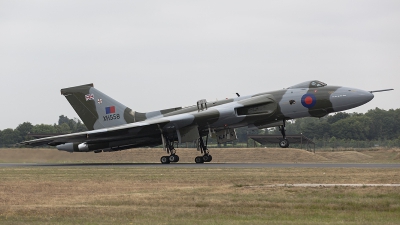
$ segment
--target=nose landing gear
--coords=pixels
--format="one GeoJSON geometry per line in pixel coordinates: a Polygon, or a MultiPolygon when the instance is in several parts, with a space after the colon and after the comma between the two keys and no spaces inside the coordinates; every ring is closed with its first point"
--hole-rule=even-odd
{"type": "Polygon", "coordinates": [[[283,137],[284,138],[280,140],[279,145],[282,148],[288,148],[289,146],[289,142],[286,138],[286,132],[285,134],[286,129],[285,124],[285,118],[283,121],[283,125],[279,126],[279,130],[280,130],[283,137]]]}

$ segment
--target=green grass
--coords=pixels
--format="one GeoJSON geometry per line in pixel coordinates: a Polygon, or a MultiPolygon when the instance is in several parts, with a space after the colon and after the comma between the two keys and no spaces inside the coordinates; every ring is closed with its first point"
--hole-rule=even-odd
{"type": "Polygon", "coordinates": [[[398,169],[301,169],[297,168],[277,169],[270,168],[260,169],[209,169],[165,168],[6,168],[0,170],[0,224],[19,224],[23,223],[36,224],[400,224],[400,187],[320,187],[316,188],[286,187],[265,187],[271,184],[314,183],[400,183],[398,169]]]}

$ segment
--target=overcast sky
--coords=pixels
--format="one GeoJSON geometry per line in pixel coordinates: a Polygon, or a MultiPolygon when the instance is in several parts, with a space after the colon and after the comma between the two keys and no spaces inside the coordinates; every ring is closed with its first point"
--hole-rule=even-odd
{"type": "Polygon", "coordinates": [[[75,1],[71,0],[13,1],[0,0],[0,92],[2,109],[0,115],[0,129],[13,128],[24,122],[52,124],[57,122],[60,114],[71,118],[78,117],[67,101],[60,93],[61,88],[91,83],[98,89],[133,109],[142,112],[180,106],[194,105],[198,99],[212,100],[235,96],[235,91],[244,95],[285,88],[307,80],[318,79],[330,85],[348,86],[368,90],[395,88],[392,92],[377,93],[372,101],[349,112],[365,112],[376,107],[385,109],[400,108],[399,96],[400,66],[400,1],[337,1],[265,1],[115,1],[75,1]]]}

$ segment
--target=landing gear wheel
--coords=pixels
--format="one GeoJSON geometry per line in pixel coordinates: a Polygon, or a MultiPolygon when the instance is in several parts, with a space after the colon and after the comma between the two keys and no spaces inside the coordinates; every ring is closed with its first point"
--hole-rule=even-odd
{"type": "Polygon", "coordinates": [[[204,155],[203,154],[203,158],[202,156],[204,162],[208,162],[212,161],[212,156],[208,154],[204,155]]]}
{"type": "Polygon", "coordinates": [[[204,163],[203,157],[202,156],[198,156],[195,158],[195,162],[198,163],[204,163]]]}
{"type": "Polygon", "coordinates": [[[179,156],[174,154],[169,156],[169,161],[172,162],[178,162],[179,160],[179,156]]]}
{"type": "Polygon", "coordinates": [[[289,147],[289,141],[287,139],[283,139],[279,142],[279,146],[282,148],[286,148],[289,147]]]}
{"type": "Polygon", "coordinates": [[[161,163],[164,164],[169,164],[170,163],[169,156],[162,156],[160,159],[161,163]]]}

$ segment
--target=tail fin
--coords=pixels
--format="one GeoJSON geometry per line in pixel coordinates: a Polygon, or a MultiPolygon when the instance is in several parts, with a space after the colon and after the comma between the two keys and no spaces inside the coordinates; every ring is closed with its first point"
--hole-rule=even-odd
{"type": "Polygon", "coordinates": [[[94,88],[93,83],[79,86],[61,89],[61,94],[64,95],[81,119],[87,128],[90,130],[98,129],[116,126],[134,122],[140,121],[145,119],[144,113],[133,112],[131,109],[122,104],[94,88]]]}

